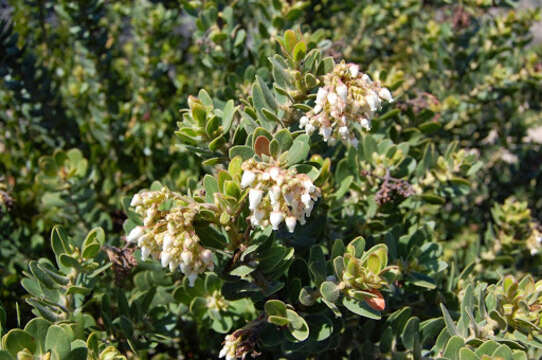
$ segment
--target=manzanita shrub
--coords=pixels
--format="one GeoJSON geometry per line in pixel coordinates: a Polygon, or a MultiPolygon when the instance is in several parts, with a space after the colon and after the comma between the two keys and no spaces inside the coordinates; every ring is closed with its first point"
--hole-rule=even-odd
{"type": "Polygon", "coordinates": [[[285,1],[281,0],[199,1],[63,1],[13,2],[6,13],[13,21],[0,23],[0,98],[7,110],[0,114],[0,219],[2,238],[0,245],[0,360],[27,359],[254,359],[536,359],[542,356],[542,218],[542,167],[540,99],[542,60],[530,32],[539,11],[515,9],[512,1],[419,2],[412,0],[374,1],[285,1]]]}

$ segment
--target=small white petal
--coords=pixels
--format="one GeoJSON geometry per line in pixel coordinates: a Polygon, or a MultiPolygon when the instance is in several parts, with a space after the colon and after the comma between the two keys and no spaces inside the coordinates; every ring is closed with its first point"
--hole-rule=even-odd
{"type": "Polygon", "coordinates": [[[339,133],[342,137],[346,137],[348,134],[348,128],[345,126],[343,126],[339,128],[339,133]]]}
{"type": "Polygon", "coordinates": [[[210,250],[206,249],[204,250],[203,250],[200,256],[201,260],[206,264],[208,264],[212,262],[212,253],[210,250]]]}
{"type": "Polygon", "coordinates": [[[161,263],[162,267],[165,267],[170,263],[171,255],[169,252],[162,252],[161,255],[161,263]]]}
{"type": "Polygon", "coordinates": [[[314,114],[318,114],[322,109],[322,105],[318,104],[316,104],[316,105],[313,109],[314,114]]]}
{"type": "Polygon", "coordinates": [[[139,194],[135,194],[132,199],[130,205],[132,207],[134,207],[138,205],[142,202],[141,195],[139,194]]]}
{"type": "Polygon", "coordinates": [[[371,111],[377,111],[380,104],[380,101],[378,96],[374,91],[370,91],[370,92],[366,97],[367,104],[369,105],[371,111]]]}
{"type": "Polygon", "coordinates": [[[345,101],[346,101],[348,93],[348,89],[346,85],[344,83],[340,83],[336,88],[336,91],[339,96],[345,101]]]}
{"type": "Polygon", "coordinates": [[[367,74],[363,74],[362,77],[362,81],[364,81],[370,84],[372,84],[372,80],[370,78],[367,74]]]}
{"type": "Polygon", "coordinates": [[[228,348],[224,345],[221,350],[219,354],[219,358],[221,358],[225,357],[228,351],[228,348]]]}
{"type": "Polygon", "coordinates": [[[138,227],[133,228],[130,232],[126,238],[126,241],[130,243],[137,242],[138,239],[144,235],[144,227],[140,226],[136,226],[138,227]]]}
{"type": "Polygon", "coordinates": [[[247,170],[245,171],[244,172],[241,181],[241,187],[244,188],[250,186],[254,181],[256,177],[255,173],[252,172],[248,170],[247,170]]]}
{"type": "Polygon", "coordinates": [[[271,212],[269,220],[270,220],[273,230],[278,230],[278,228],[281,222],[283,221],[284,217],[282,213],[283,212],[272,211],[274,212],[271,212]]]}
{"type": "Polygon", "coordinates": [[[290,216],[285,219],[285,221],[286,225],[290,233],[293,233],[295,229],[297,220],[296,219],[295,217],[291,216],[290,216]]]}
{"type": "Polygon", "coordinates": [[[253,212],[253,216],[252,217],[256,224],[259,224],[261,220],[262,220],[265,215],[265,211],[264,211],[261,209],[257,209],[253,212]]]}
{"type": "Polygon", "coordinates": [[[307,123],[305,130],[308,135],[310,135],[316,130],[315,126],[309,123],[308,125],[307,123]]]}
{"type": "Polygon", "coordinates": [[[349,70],[352,77],[357,77],[359,73],[359,66],[354,64],[352,64],[349,66],[349,70]]]}
{"type": "Polygon", "coordinates": [[[303,185],[308,193],[311,193],[316,190],[316,188],[313,183],[309,180],[305,180],[303,183],[303,185]]]}
{"type": "Polygon", "coordinates": [[[379,97],[391,103],[393,100],[391,93],[387,88],[381,88],[378,95],[379,95],[379,97]]]}
{"type": "Polygon", "coordinates": [[[319,88],[317,93],[316,104],[320,105],[324,105],[323,104],[328,93],[326,89],[324,88],[319,88]]]}
{"type": "Polygon", "coordinates": [[[189,286],[192,287],[195,285],[195,282],[198,276],[198,274],[194,272],[193,272],[188,275],[189,286]]]}
{"type": "Polygon", "coordinates": [[[170,249],[174,242],[174,238],[171,234],[167,233],[164,237],[162,246],[163,250],[170,249]]]}
{"type": "Polygon", "coordinates": [[[256,209],[257,207],[260,203],[262,199],[263,195],[263,191],[255,189],[251,189],[249,192],[249,209],[252,210],[256,209]]]}
{"type": "Polygon", "coordinates": [[[306,193],[302,195],[301,198],[302,203],[308,208],[311,204],[312,203],[312,199],[310,195],[307,193],[306,193]]]}
{"type": "Polygon", "coordinates": [[[187,251],[183,251],[181,254],[181,258],[184,264],[190,264],[192,261],[193,257],[191,252],[187,251]]]}
{"type": "Polygon", "coordinates": [[[300,128],[304,128],[308,123],[309,122],[309,118],[306,116],[302,116],[299,121],[299,124],[300,128]]]}
{"type": "Polygon", "coordinates": [[[328,101],[332,106],[336,104],[338,100],[338,97],[336,93],[333,92],[328,94],[327,99],[328,101]]]}
{"type": "Polygon", "coordinates": [[[277,204],[280,198],[281,193],[280,191],[280,187],[278,186],[274,186],[270,189],[269,194],[269,196],[271,204],[272,205],[273,205],[277,204]]]}
{"type": "Polygon", "coordinates": [[[325,142],[326,141],[329,139],[329,138],[332,132],[332,129],[329,127],[322,127],[319,132],[323,137],[325,142]]]}
{"type": "Polygon", "coordinates": [[[272,180],[277,181],[279,177],[280,173],[280,169],[277,167],[271,167],[273,168],[269,169],[269,174],[272,180]]]}
{"type": "Polygon", "coordinates": [[[291,192],[286,192],[288,193],[284,194],[284,198],[286,201],[288,205],[292,205],[292,201],[294,200],[294,194],[291,192]]]}
{"type": "Polygon", "coordinates": [[[142,260],[145,261],[147,259],[150,254],[150,249],[146,248],[148,247],[143,247],[141,248],[141,252],[142,260]]]}

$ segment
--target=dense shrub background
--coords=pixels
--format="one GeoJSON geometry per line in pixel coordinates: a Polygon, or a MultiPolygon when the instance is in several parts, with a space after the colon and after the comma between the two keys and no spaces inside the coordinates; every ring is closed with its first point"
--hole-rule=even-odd
{"type": "MultiPolygon", "coordinates": [[[[124,225],[130,196],[157,181],[179,192],[199,189],[201,176],[210,169],[200,161],[206,157],[182,146],[175,134],[190,95],[196,96],[203,87],[218,105],[230,100],[248,99],[255,74],[271,80],[269,58],[279,51],[275,41],[288,29],[298,30],[327,56],[360,64],[360,68],[392,89],[396,101],[385,119],[375,123],[376,132],[386,130],[394,142],[405,141],[405,133],[419,132],[440,156],[452,142],[476,157],[472,171],[459,189],[432,193],[415,221],[430,221],[429,237],[443,249],[439,259],[449,266],[434,276],[426,298],[404,293],[405,301],[391,307],[410,306],[421,320],[441,316],[438,304],[444,301],[456,320],[461,312],[463,281],[496,283],[505,275],[541,277],[540,256],[536,254],[538,244],[529,238],[542,231],[542,114],[542,48],[532,41],[531,25],[539,19],[539,10],[517,8],[514,1],[360,1],[354,0],[288,1],[284,0],[188,1],[23,0],[10,2],[0,23],[0,302],[7,316],[0,317],[2,335],[12,328],[22,328],[34,316],[35,304],[24,301],[34,295],[20,285],[31,259],[54,258],[49,239],[54,225],[62,225],[66,237],[79,246],[93,228],[103,227],[106,242],[96,263],[102,265],[116,259],[124,245],[124,225]]],[[[136,267],[106,269],[97,279],[91,301],[85,299],[85,311],[92,315],[107,342],[129,357],[215,358],[223,336],[183,315],[179,301],[154,309],[150,317],[116,311],[107,316],[106,308],[119,309],[138,300],[146,290],[161,285],[155,296],[170,300],[181,276],[164,272],[157,263],[139,262],[136,267]]],[[[368,343],[377,344],[382,338],[366,336],[358,329],[359,343],[345,342],[326,350],[325,357],[371,357],[368,343]]],[[[542,342],[529,346],[529,357],[541,354],[542,342]]],[[[354,224],[345,224],[340,231],[354,235],[354,224]]],[[[369,226],[358,229],[365,237],[377,230],[369,226]]],[[[92,326],[82,325],[85,340],[92,326]]],[[[407,346],[402,344],[397,351],[410,354],[407,346]]],[[[150,306],[154,293],[141,303],[150,306]]],[[[272,352],[265,350],[263,355],[273,359],[272,352]]],[[[532,321],[540,326],[540,316],[532,321]]],[[[420,344],[429,350],[434,345],[420,344]]]]}

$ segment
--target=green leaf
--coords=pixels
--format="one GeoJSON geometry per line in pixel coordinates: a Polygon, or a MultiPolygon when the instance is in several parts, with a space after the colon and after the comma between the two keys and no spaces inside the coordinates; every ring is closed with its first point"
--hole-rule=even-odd
{"type": "Polygon", "coordinates": [[[430,204],[442,205],[446,203],[446,199],[445,199],[442,197],[431,192],[428,192],[421,195],[421,198],[430,204]]]}
{"type": "Polygon", "coordinates": [[[285,326],[289,324],[289,322],[288,318],[275,315],[272,315],[267,318],[268,322],[278,326],[285,326]]]}
{"type": "Polygon", "coordinates": [[[51,234],[51,247],[57,258],[62,254],[66,253],[68,247],[65,233],[63,229],[59,226],[55,226],[52,231],[51,234]]]}
{"type": "Polygon", "coordinates": [[[269,300],[265,303],[264,308],[265,311],[268,316],[273,315],[285,317],[287,316],[286,311],[287,309],[286,304],[279,300],[269,300]]]}
{"type": "Polygon", "coordinates": [[[499,358],[505,360],[513,360],[513,354],[510,348],[502,343],[492,354],[493,358],[499,358]]]}
{"type": "Polygon", "coordinates": [[[419,341],[419,318],[415,317],[411,317],[407,322],[401,334],[401,339],[404,346],[408,349],[413,350],[415,345],[416,341],[419,341]]]}
{"type": "Polygon", "coordinates": [[[15,360],[15,358],[8,352],[4,350],[0,350],[0,360],[15,360]]]}
{"type": "Polygon", "coordinates": [[[312,291],[311,289],[307,287],[303,287],[300,291],[298,299],[301,304],[307,306],[311,306],[315,303],[315,299],[312,295],[312,291]]]}
{"type": "Polygon", "coordinates": [[[2,341],[2,347],[12,355],[16,357],[18,352],[24,349],[28,349],[32,353],[34,353],[36,349],[36,342],[34,338],[27,332],[23,330],[17,329],[11,329],[7,334],[3,336],[2,341]]]}
{"type": "Polygon", "coordinates": [[[24,329],[27,333],[31,335],[35,341],[37,349],[36,348],[37,353],[41,354],[45,354],[46,350],[45,345],[45,340],[48,329],[51,324],[51,322],[42,318],[34,318],[28,322],[24,329]]]}
{"type": "Polygon", "coordinates": [[[347,246],[346,251],[351,254],[355,257],[357,258],[361,258],[364,252],[365,246],[365,241],[363,237],[359,236],[358,236],[350,242],[347,246]]]}
{"type": "Polygon", "coordinates": [[[102,228],[99,227],[92,230],[87,236],[84,241],[82,245],[82,249],[83,257],[87,259],[94,258],[98,254],[101,247],[105,242],[105,234],[102,228]]]}
{"type": "Polygon", "coordinates": [[[237,156],[241,156],[242,160],[247,160],[253,157],[254,156],[254,152],[252,148],[248,146],[242,145],[237,145],[232,147],[229,151],[229,156],[231,160],[237,156]]]}
{"type": "Polygon", "coordinates": [[[237,267],[230,272],[230,275],[244,278],[245,277],[254,271],[255,269],[246,265],[241,265],[237,267]]]}
{"type": "Polygon", "coordinates": [[[352,312],[363,317],[365,317],[376,320],[381,320],[381,313],[373,309],[367,305],[364,301],[360,301],[346,297],[344,297],[342,302],[345,307],[352,312]]]}
{"type": "Polygon", "coordinates": [[[335,63],[332,57],[325,57],[320,63],[320,64],[318,68],[318,74],[321,75],[327,74],[333,70],[335,66],[335,63]]]}
{"type": "Polygon", "coordinates": [[[459,352],[459,360],[479,360],[480,358],[471,350],[467,348],[462,348],[459,352]]]}
{"type": "Polygon", "coordinates": [[[287,166],[291,166],[305,160],[310,152],[310,146],[306,143],[302,141],[296,140],[293,143],[293,144],[289,150],[286,158],[287,166]]]}
{"type": "Polygon", "coordinates": [[[281,152],[287,151],[292,146],[293,142],[293,138],[291,134],[288,129],[281,129],[274,136],[280,145],[281,152]]]}
{"type": "Polygon", "coordinates": [[[263,93],[265,99],[266,107],[270,109],[271,111],[276,113],[278,110],[278,106],[275,99],[274,95],[260,76],[256,76],[256,80],[258,83],[263,93]]]}
{"type": "Polygon", "coordinates": [[[450,359],[457,359],[459,358],[459,354],[460,348],[464,346],[464,339],[458,336],[452,336],[448,341],[445,348],[443,356],[450,359]]]}
{"type": "Polygon", "coordinates": [[[299,41],[295,46],[293,50],[293,54],[294,60],[298,62],[302,60],[305,56],[307,49],[307,47],[304,41],[299,41]]]}
{"type": "Polygon", "coordinates": [[[440,305],[441,309],[447,329],[451,336],[457,335],[458,334],[457,329],[454,322],[445,306],[441,303],[440,305]]]}
{"type": "Polygon", "coordinates": [[[219,188],[217,180],[212,176],[210,175],[206,175],[203,179],[203,183],[206,193],[205,192],[206,201],[209,203],[214,203],[214,194],[218,192],[219,192],[219,188]]]}
{"type": "Polygon", "coordinates": [[[292,336],[299,341],[303,341],[307,339],[309,335],[309,328],[305,320],[294,311],[287,308],[287,317],[289,321],[288,328],[292,336]]]}
{"type": "Polygon", "coordinates": [[[324,299],[328,301],[333,303],[339,299],[340,293],[339,289],[338,289],[336,284],[330,281],[325,281],[321,283],[320,288],[320,292],[324,299]]]}
{"type": "Polygon", "coordinates": [[[74,268],[78,270],[79,271],[81,270],[81,266],[79,262],[73,257],[70,256],[66,254],[61,254],[59,258],[59,261],[62,266],[69,268],[74,268]]]}
{"type": "Polygon", "coordinates": [[[292,53],[292,51],[294,48],[297,42],[297,37],[294,31],[290,30],[287,30],[284,35],[284,43],[286,50],[288,53],[292,53]]]}
{"type": "Polygon", "coordinates": [[[477,356],[487,355],[492,355],[495,350],[499,347],[498,343],[492,340],[490,340],[485,342],[477,348],[475,352],[477,356]]]}
{"type": "Polygon", "coordinates": [[[381,265],[380,258],[375,254],[370,254],[366,260],[366,264],[368,269],[375,274],[378,274],[380,271],[382,266],[381,265]]]}
{"type": "Polygon", "coordinates": [[[200,90],[198,93],[198,98],[201,102],[203,104],[206,106],[208,106],[212,107],[213,105],[213,100],[205,89],[200,89],[200,90]]]}
{"type": "Polygon", "coordinates": [[[43,271],[38,265],[36,261],[30,261],[29,266],[29,268],[32,273],[41,283],[42,284],[49,288],[54,288],[58,285],[57,284],[49,274],[43,271]]]}
{"type": "MultiPolygon", "coordinates": [[[[310,73],[306,73],[308,74],[305,74],[305,78],[304,78],[306,86],[309,89],[311,89],[317,86],[318,85],[318,81],[316,77],[310,73]]],[[[309,107],[309,110],[305,110],[308,111],[311,109],[309,107]]]]}
{"type": "Polygon", "coordinates": [[[80,286],[74,286],[76,285],[68,287],[68,288],[66,292],[67,295],[77,294],[86,295],[90,293],[91,291],[91,289],[80,286]]]}

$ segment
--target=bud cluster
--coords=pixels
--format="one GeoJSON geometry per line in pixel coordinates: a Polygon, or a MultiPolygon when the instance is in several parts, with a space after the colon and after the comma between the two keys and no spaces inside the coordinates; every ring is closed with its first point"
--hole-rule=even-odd
{"type": "Polygon", "coordinates": [[[316,129],[326,142],[333,146],[338,140],[356,147],[358,143],[354,128],[359,125],[362,129],[369,130],[371,126],[371,120],[376,112],[381,108],[382,101],[393,102],[392,95],[388,89],[380,86],[379,82],[373,82],[368,75],[361,73],[358,65],[342,63],[336,65],[333,71],[323,77],[324,86],[318,89],[315,107],[300,119],[300,127],[305,129],[306,133],[311,135],[316,129]]]}
{"type": "Polygon", "coordinates": [[[376,272],[369,268],[366,262],[347,253],[344,258],[345,260],[345,270],[342,275],[342,280],[346,288],[352,290],[352,293],[359,290],[365,291],[375,289],[379,289],[383,286],[387,285],[387,283],[381,276],[381,271],[376,272]]]}
{"type": "Polygon", "coordinates": [[[255,350],[255,345],[257,340],[258,326],[261,322],[259,321],[255,321],[242,328],[234,331],[234,332],[226,336],[221,350],[219,354],[219,358],[225,358],[226,360],[245,359],[248,355],[252,358],[259,358],[260,353],[255,350]]]}
{"type": "Polygon", "coordinates": [[[137,245],[141,250],[142,259],[144,260],[150,256],[161,261],[162,267],[168,267],[172,271],[178,268],[187,276],[192,287],[198,275],[208,269],[212,270],[214,266],[211,250],[206,249],[199,244],[199,238],[195,232],[193,225],[193,220],[199,210],[197,204],[186,200],[180,195],[165,188],[159,191],[146,191],[135,195],[131,201],[131,205],[139,215],[143,216],[143,226],[138,226],[131,230],[126,240],[137,245]],[[173,204],[169,210],[165,210],[167,202],[173,204]]]}
{"type": "Polygon", "coordinates": [[[515,328],[520,328],[539,331],[539,327],[542,323],[542,280],[535,281],[531,275],[527,275],[519,280],[510,275],[504,278],[500,284],[489,288],[493,290],[497,300],[497,308],[500,314],[506,318],[508,324],[515,328]]]}
{"type": "Polygon", "coordinates": [[[293,169],[283,169],[277,164],[271,164],[249,159],[242,164],[243,173],[241,183],[242,188],[249,188],[249,208],[252,212],[251,223],[263,227],[271,225],[274,230],[278,230],[280,224],[284,221],[290,233],[294,232],[297,222],[304,225],[306,221],[304,217],[310,217],[315,202],[320,196],[320,191],[306,174],[299,174],[293,169]]]}
{"type": "Polygon", "coordinates": [[[539,230],[537,224],[532,219],[531,212],[528,206],[527,202],[522,202],[510,197],[505,200],[504,204],[496,204],[492,210],[493,217],[497,226],[498,234],[498,246],[503,247],[511,247],[518,245],[529,251],[531,255],[535,255],[539,253],[542,248],[542,234],[539,230]]]}
{"type": "Polygon", "coordinates": [[[238,358],[237,353],[237,349],[241,342],[241,336],[227,335],[225,338],[223,346],[219,354],[219,358],[224,358],[227,360],[234,360],[238,358]]]}

